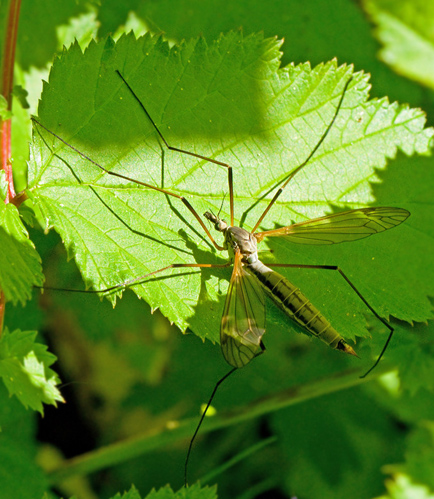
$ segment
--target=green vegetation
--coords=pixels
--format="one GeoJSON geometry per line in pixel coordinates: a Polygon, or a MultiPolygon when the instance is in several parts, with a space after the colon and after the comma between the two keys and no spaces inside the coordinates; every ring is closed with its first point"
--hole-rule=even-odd
{"type": "MultiPolygon", "coordinates": [[[[1,483],[7,497],[148,498],[252,498],[256,497],[363,498],[434,497],[432,470],[434,452],[432,391],[434,387],[433,277],[433,176],[430,154],[433,130],[424,126],[433,114],[429,54],[434,42],[411,1],[397,11],[392,2],[364,2],[365,12],[346,0],[335,2],[246,2],[165,2],[130,2],[129,8],[107,1],[100,6],[85,1],[47,5],[45,13],[24,1],[19,19],[12,126],[12,162],[17,198],[8,193],[7,172],[1,176],[1,196],[14,202],[0,204],[0,284],[7,304],[0,344],[0,433],[1,483]],[[264,262],[339,265],[380,315],[391,320],[396,332],[382,362],[366,380],[358,378],[372,366],[387,339],[387,331],[339,276],[320,270],[282,269],[355,348],[361,359],[349,358],[312,341],[271,302],[267,302],[266,352],[223,384],[213,404],[217,414],[206,418],[191,456],[189,489],[182,489],[185,453],[201,412],[217,380],[228,371],[218,346],[220,322],[231,269],[174,269],[103,296],[47,290],[42,294],[33,286],[101,290],[175,263],[225,263],[227,254],[217,252],[182,201],[105,173],[76,150],[109,170],[186,197],[200,215],[208,209],[229,220],[227,173],[223,167],[166,149],[139,104],[116,73],[118,69],[128,81],[170,145],[233,165],[236,223],[251,229],[275,192],[275,187],[308,156],[332,119],[346,83],[351,78],[335,123],[307,167],[294,178],[260,226],[266,230],[335,212],[366,206],[394,206],[407,209],[412,216],[396,229],[352,243],[319,247],[291,244],[280,238],[262,242],[264,262]],[[426,61],[392,63],[392,54],[411,53],[423,38],[426,61]],[[377,59],[375,33],[385,45],[381,58],[403,76],[399,76],[377,59]],[[369,21],[378,22],[378,30],[371,34],[369,21]]],[[[6,37],[13,0],[0,9],[2,52],[10,50],[6,37]]],[[[10,116],[7,85],[3,83],[2,126],[10,116]]],[[[5,56],[0,69],[6,74],[12,69],[5,56]]]]}

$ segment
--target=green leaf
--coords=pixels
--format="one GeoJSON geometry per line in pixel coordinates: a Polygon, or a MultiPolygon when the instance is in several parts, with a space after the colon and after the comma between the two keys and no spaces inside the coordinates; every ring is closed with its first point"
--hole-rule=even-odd
{"type": "MultiPolygon", "coordinates": [[[[196,37],[200,34],[210,41],[218,38],[220,34],[242,27],[244,35],[263,32],[266,37],[277,36],[285,41],[282,46],[282,60],[285,65],[293,61],[297,63],[308,61],[314,66],[335,56],[341,62],[351,62],[356,67],[372,73],[375,79],[374,96],[387,95],[391,98],[421,106],[428,110],[426,97],[419,87],[400,77],[379,61],[377,56],[378,42],[373,36],[372,23],[360,5],[349,0],[336,0],[332,3],[324,0],[298,1],[274,0],[239,0],[235,3],[222,0],[213,0],[205,2],[198,0],[163,0],[152,2],[134,0],[120,4],[115,0],[105,0],[98,12],[98,18],[100,22],[99,35],[105,35],[122,30],[126,32],[133,28],[137,36],[148,32],[163,33],[169,41],[180,41],[196,37]],[[137,17],[142,21],[132,23],[137,17]],[[143,23],[148,29],[142,28],[143,23]]],[[[403,3],[391,1],[394,6],[403,3]]]]}
{"type": "MultiPolygon", "coordinates": [[[[181,488],[178,492],[174,492],[170,486],[168,485],[157,490],[153,490],[143,498],[146,499],[217,499],[216,487],[202,487],[198,484],[195,484],[187,488],[181,488]]],[[[111,499],[140,499],[142,497],[133,485],[130,490],[122,494],[118,493],[111,499]]]]}
{"type": "Polygon", "coordinates": [[[43,277],[40,257],[36,251],[33,243],[29,240],[27,231],[20,219],[19,213],[15,205],[0,203],[0,287],[5,294],[7,300],[11,301],[15,304],[19,301],[23,304],[31,295],[33,285],[41,286],[43,282],[43,277]]]}
{"type": "Polygon", "coordinates": [[[430,88],[434,88],[434,3],[421,0],[406,0],[398,2],[391,0],[364,0],[364,6],[372,20],[377,26],[376,34],[383,47],[379,54],[381,59],[392,67],[397,73],[417,81],[430,88]]]}
{"type": "Polygon", "coordinates": [[[304,61],[309,60],[316,64],[333,56],[343,61],[355,61],[359,67],[365,67],[374,51],[375,45],[370,34],[370,28],[361,10],[353,2],[338,0],[331,4],[322,0],[301,1],[271,0],[264,2],[260,0],[239,0],[229,3],[224,0],[213,0],[206,2],[199,0],[162,0],[155,2],[131,0],[120,3],[115,0],[105,0],[98,12],[98,19],[100,23],[99,35],[113,33],[120,27],[123,28],[133,11],[153,33],[164,33],[170,40],[180,42],[184,39],[194,38],[201,34],[208,40],[218,39],[221,33],[237,29],[242,26],[244,34],[264,32],[266,37],[277,36],[285,40],[283,57],[287,61],[304,61]],[[346,30],[342,30],[342,26],[351,26],[351,34],[346,30]]]}
{"type": "Polygon", "coordinates": [[[428,324],[419,324],[413,328],[404,332],[398,326],[397,329],[398,336],[397,341],[392,343],[390,355],[396,364],[400,367],[399,374],[402,388],[409,391],[414,396],[421,388],[434,392],[434,324],[431,320],[428,324]]]}
{"type": "Polygon", "coordinates": [[[168,486],[161,488],[157,491],[151,491],[146,497],[146,499],[217,499],[216,487],[209,487],[207,486],[202,488],[199,484],[195,484],[186,488],[188,489],[183,488],[176,492],[175,492],[168,486]]]}
{"type": "MultiPolygon", "coordinates": [[[[187,197],[199,215],[210,209],[228,219],[227,174],[222,167],[175,152],[162,151],[155,132],[139,105],[114,70],[120,70],[171,145],[231,164],[234,169],[235,223],[251,229],[284,178],[307,158],[332,120],[346,82],[352,77],[333,128],[306,168],[297,175],[261,224],[266,229],[331,213],[331,204],[338,210],[356,208],[375,201],[370,184],[379,180],[377,169],[384,169],[388,158],[394,157],[399,149],[408,154],[427,153],[433,132],[424,128],[424,113],[383,99],[368,101],[368,77],[333,61],[312,69],[308,64],[279,68],[279,42],[256,35],[244,39],[240,33],[229,33],[208,47],[203,38],[170,48],[157,37],[146,36],[137,40],[130,34],[115,43],[110,39],[91,44],[84,54],[76,44],[56,60],[39,107],[40,122],[76,148],[110,170],[187,197]]],[[[106,174],[36,124],[34,134],[28,192],[42,212],[47,228],[54,226],[65,242],[69,257],[74,257],[87,285],[99,290],[165,267],[173,263],[223,263],[191,213],[179,200],[106,174]]],[[[160,273],[133,288],[136,293],[185,331],[188,327],[201,337],[216,341],[230,269],[185,269],[160,273]]],[[[334,317],[333,322],[347,338],[367,335],[363,304],[339,277],[324,276],[324,272],[292,271],[284,274],[302,282],[313,301],[334,317]],[[341,295],[338,311],[332,298],[341,295]],[[325,280],[320,289],[317,279],[325,280]]],[[[371,241],[351,243],[351,251],[321,248],[321,258],[315,249],[296,248],[279,241],[272,241],[275,261],[286,263],[337,263],[363,283],[367,272],[354,261],[354,253],[363,255],[370,262],[379,253],[398,260],[403,247],[393,243],[403,238],[400,227],[371,241]]],[[[392,313],[407,320],[415,311],[404,302],[394,307],[394,289],[387,270],[376,266],[366,297],[382,316],[392,313]]],[[[269,322],[289,324],[279,311],[272,307],[269,322]]],[[[423,292],[412,289],[420,300],[427,300],[423,292]]],[[[405,208],[397,198],[393,204],[405,208]]],[[[424,319],[433,312],[424,310],[424,319]]]]}
{"type": "Polygon", "coordinates": [[[117,493],[112,499],[141,499],[141,496],[137,490],[133,485],[130,490],[126,492],[122,493],[124,494],[117,493]]]}
{"type": "Polygon", "coordinates": [[[47,351],[46,345],[35,342],[37,332],[29,331],[21,331],[17,330],[12,333],[5,329],[0,339],[0,374],[8,390],[10,395],[15,395],[25,407],[29,407],[43,414],[43,403],[54,405],[64,401],[57,387],[59,380],[55,372],[49,368],[56,361],[56,357],[47,351]]]}
{"type": "Polygon", "coordinates": [[[426,486],[414,482],[408,475],[401,473],[394,473],[393,477],[392,477],[386,481],[386,486],[389,494],[380,496],[375,499],[405,499],[409,498],[416,499],[434,499],[434,493],[426,486]]]}

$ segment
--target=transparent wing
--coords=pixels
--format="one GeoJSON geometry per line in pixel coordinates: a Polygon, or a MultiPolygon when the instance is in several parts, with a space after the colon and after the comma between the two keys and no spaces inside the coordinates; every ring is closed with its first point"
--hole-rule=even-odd
{"type": "Polygon", "coordinates": [[[257,233],[255,235],[258,241],[262,241],[263,237],[278,236],[282,236],[294,243],[318,245],[325,244],[333,244],[358,240],[390,229],[400,224],[406,220],[410,214],[407,210],[399,208],[381,207],[368,208],[353,210],[314,219],[273,230],[257,233]]]}
{"type": "Polygon", "coordinates": [[[265,297],[260,285],[255,278],[244,269],[241,263],[241,255],[238,250],[235,254],[234,267],[226,299],[221,325],[221,334],[220,339],[222,352],[227,362],[233,367],[240,368],[247,364],[263,349],[261,339],[265,331],[265,297]]]}

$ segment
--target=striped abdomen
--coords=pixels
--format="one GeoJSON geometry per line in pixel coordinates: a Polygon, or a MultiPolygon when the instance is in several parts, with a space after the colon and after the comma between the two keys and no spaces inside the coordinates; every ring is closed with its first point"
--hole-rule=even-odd
{"type": "Polygon", "coordinates": [[[246,265],[247,270],[254,275],[258,279],[269,296],[290,318],[298,323],[311,334],[317,337],[326,343],[332,348],[356,355],[353,349],[349,346],[338,332],[332,327],[330,323],[309,300],[305,297],[301,291],[280,274],[271,269],[259,261],[246,265]]]}

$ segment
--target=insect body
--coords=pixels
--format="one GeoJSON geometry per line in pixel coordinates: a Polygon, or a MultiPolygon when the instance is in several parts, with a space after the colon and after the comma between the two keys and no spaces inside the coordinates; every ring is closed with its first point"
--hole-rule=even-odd
{"type": "MultiPolygon", "coordinates": [[[[226,300],[221,326],[221,346],[224,357],[231,366],[238,368],[243,367],[265,348],[262,342],[262,337],[265,332],[265,302],[262,290],[293,320],[297,322],[312,335],[317,337],[334,349],[357,356],[354,350],[331,325],[315,306],[305,297],[301,291],[284,277],[261,262],[258,257],[257,243],[267,236],[283,236],[299,238],[298,242],[311,244],[334,243],[364,238],[397,225],[406,219],[410,213],[400,208],[369,208],[358,210],[353,210],[270,231],[253,234],[240,227],[231,227],[223,220],[208,211],[203,215],[214,224],[216,230],[224,234],[224,248],[231,254],[234,264],[234,269],[226,300]]],[[[333,268],[340,272],[353,289],[355,288],[339,268],[333,268]]],[[[366,301],[356,290],[357,293],[368,307],[378,317],[366,301]]]]}
{"type": "Polygon", "coordinates": [[[352,347],[348,345],[342,337],[302,293],[301,291],[280,274],[263,264],[258,257],[256,236],[239,227],[229,227],[225,221],[208,212],[203,215],[215,225],[216,230],[223,232],[225,238],[224,247],[234,254],[234,276],[229,289],[221,326],[221,346],[224,357],[231,366],[239,368],[250,362],[259,351],[265,349],[262,343],[262,337],[265,332],[265,303],[260,283],[267,294],[291,319],[297,322],[313,335],[317,337],[333,348],[353,355],[357,355],[352,347]]]}

